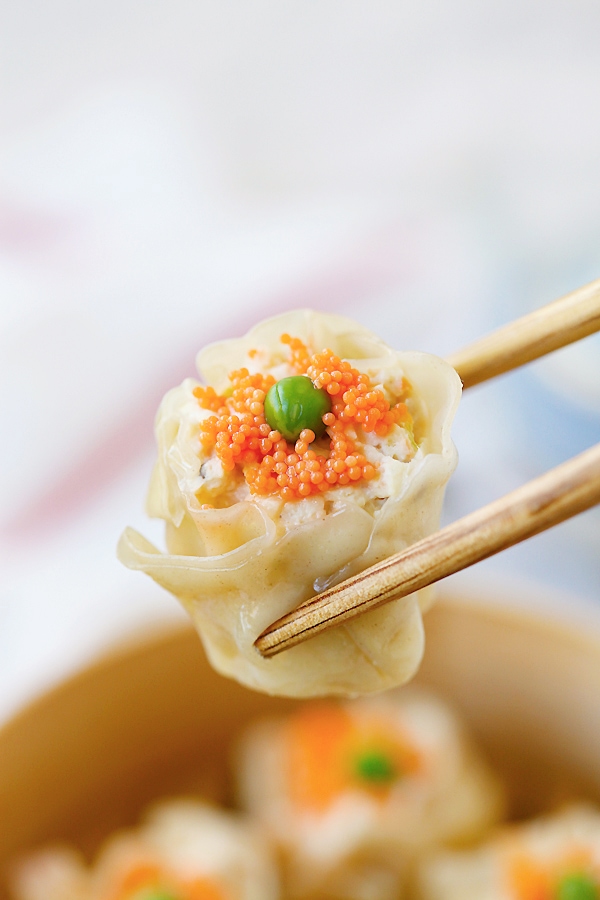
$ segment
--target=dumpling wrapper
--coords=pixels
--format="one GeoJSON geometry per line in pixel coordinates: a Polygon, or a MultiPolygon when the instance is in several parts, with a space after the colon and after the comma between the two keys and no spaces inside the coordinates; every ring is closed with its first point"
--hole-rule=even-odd
{"type": "Polygon", "coordinates": [[[564,874],[580,872],[597,874],[600,869],[600,811],[590,804],[577,803],[556,813],[504,828],[488,842],[473,850],[439,852],[423,863],[419,876],[420,897],[424,900],[461,900],[472,897],[478,900],[514,900],[518,893],[511,877],[511,869],[515,864],[531,866],[534,872],[539,866],[550,882],[546,889],[555,896],[556,884],[564,874]]]}
{"type": "MultiPolygon", "coordinates": [[[[234,898],[238,900],[278,900],[280,895],[278,874],[271,847],[259,828],[247,817],[190,799],[174,799],[161,802],[150,810],[141,827],[117,831],[107,838],[93,864],[89,865],[80,852],[67,845],[53,845],[23,857],[14,864],[9,875],[11,895],[16,900],[107,900],[113,898],[167,898],[178,894],[141,884],[137,891],[122,888],[129,875],[155,869],[159,872],[159,883],[165,877],[185,882],[206,881],[205,897],[234,898]]],[[[183,896],[192,896],[186,888],[183,896]]],[[[194,896],[201,896],[198,889],[194,896]]]]}
{"type": "MultiPolygon", "coordinates": [[[[183,892],[185,896],[229,898],[233,900],[276,900],[280,897],[279,880],[274,857],[269,843],[256,825],[249,819],[235,812],[215,807],[197,800],[183,798],[163,801],[150,810],[140,828],[115,833],[104,845],[92,872],[89,900],[104,900],[115,897],[115,889],[125,874],[145,865],[156,865],[184,880],[206,879],[210,886],[204,892],[183,892]]],[[[168,892],[151,893],[151,888],[127,895],[133,900],[154,897],[166,898],[172,895],[168,892]]]]}
{"type": "MultiPolygon", "coordinates": [[[[497,822],[505,806],[502,788],[449,706],[429,693],[409,687],[372,697],[353,700],[328,709],[332,728],[319,735],[313,730],[311,747],[319,746],[318,773],[307,763],[292,762],[291,746],[299,733],[292,728],[299,711],[252,722],[239,739],[235,759],[240,806],[262,824],[283,855],[284,894],[295,897],[330,896],[345,898],[367,896],[385,900],[404,898],[407,879],[414,860],[436,847],[473,842],[497,822]],[[332,751],[331,738],[337,727],[336,707],[344,711],[360,735],[361,725],[378,721],[415,753],[421,762],[415,771],[407,769],[383,796],[347,776],[350,761],[360,744],[356,736],[332,751]],[[322,791],[331,781],[336,787],[320,809],[310,804],[301,787],[310,777],[322,791]]],[[[328,706],[314,708],[321,711],[318,727],[322,727],[328,706]]]]}
{"type": "Polygon", "coordinates": [[[374,510],[365,505],[361,484],[325,492],[317,501],[311,497],[293,502],[300,509],[297,523],[280,515],[280,505],[251,496],[224,509],[202,509],[190,485],[191,466],[199,463],[193,440],[197,423],[189,420],[191,390],[198,383],[190,379],[166,395],[157,415],[158,460],[151,480],[147,504],[150,515],[165,519],[167,552],[160,551],[133,529],[126,529],[119,543],[118,556],[127,567],[143,571],[178,598],[191,615],[213,668],[255,690],[283,696],[357,695],[380,691],[407,682],[419,667],[424,647],[422,612],[432,601],[429,589],[389,603],[266,661],[252,645],[257,637],[272,622],[325,588],[411,545],[438,528],[445,486],[456,465],[457,455],[450,437],[450,426],[460,398],[461,384],[456,372],[445,361],[426,353],[396,352],[368,330],[344,317],[301,310],[263,321],[242,338],[208,346],[198,355],[197,366],[206,383],[221,391],[226,387],[228,373],[248,363],[250,349],[286,360],[279,339],[283,332],[299,337],[315,352],[328,348],[371,377],[373,384],[398,384],[403,375],[411,382],[418,409],[415,424],[416,455],[408,462],[395,461],[390,495],[374,510]]]}

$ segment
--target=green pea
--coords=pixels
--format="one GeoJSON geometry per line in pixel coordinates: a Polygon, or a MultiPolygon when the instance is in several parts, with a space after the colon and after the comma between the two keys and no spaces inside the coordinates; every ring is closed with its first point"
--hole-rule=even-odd
{"type": "Polygon", "coordinates": [[[303,430],[311,429],[317,438],[324,433],[325,427],[321,417],[331,410],[331,401],[328,393],[324,390],[317,388],[308,376],[290,376],[280,380],[271,387],[266,396],[264,405],[266,421],[272,429],[277,430],[288,441],[296,441],[303,430]]]}
{"type": "Polygon", "coordinates": [[[380,785],[388,784],[396,779],[398,775],[397,770],[393,762],[386,753],[376,751],[370,751],[361,754],[356,760],[355,765],[355,769],[356,773],[361,780],[380,785]]]}
{"type": "Polygon", "coordinates": [[[556,893],[556,900],[597,900],[600,896],[597,882],[589,876],[583,873],[571,873],[562,877],[557,886],[556,893]]]}
{"type": "Polygon", "coordinates": [[[178,896],[174,894],[170,891],[159,887],[147,887],[149,888],[144,888],[136,892],[131,898],[131,900],[181,900],[178,896]]]}

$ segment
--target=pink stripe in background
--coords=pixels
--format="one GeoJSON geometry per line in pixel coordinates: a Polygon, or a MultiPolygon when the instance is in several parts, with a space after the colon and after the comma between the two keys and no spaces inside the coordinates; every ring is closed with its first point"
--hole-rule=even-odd
{"type": "MultiPolygon", "coordinates": [[[[188,361],[194,359],[199,347],[195,346],[176,354],[176,362],[158,378],[144,397],[132,401],[130,411],[117,422],[96,445],[92,452],[86,452],[65,477],[61,478],[0,531],[1,538],[14,543],[26,542],[68,522],[94,500],[138,458],[150,450],[153,440],[153,423],[160,400],[166,391],[194,373],[188,361]]],[[[225,332],[216,327],[213,333],[203,331],[203,344],[243,334],[259,320],[291,309],[307,307],[343,312],[346,305],[364,300],[407,275],[406,254],[397,252],[398,244],[387,234],[381,242],[373,241],[351,257],[351,261],[304,284],[272,298],[246,304],[225,332]]]]}

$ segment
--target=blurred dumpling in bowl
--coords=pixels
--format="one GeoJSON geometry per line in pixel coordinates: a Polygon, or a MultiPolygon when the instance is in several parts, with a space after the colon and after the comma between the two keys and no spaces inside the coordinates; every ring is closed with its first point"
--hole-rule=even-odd
{"type": "Polygon", "coordinates": [[[497,781],[466,738],[455,717],[443,703],[421,692],[405,691],[345,703],[319,702],[303,705],[286,717],[268,720],[252,725],[240,743],[237,758],[241,805],[257,817],[280,849],[284,862],[286,892],[295,897],[317,896],[347,898],[375,897],[381,900],[403,896],[405,878],[412,861],[428,847],[475,838],[499,818],[501,794],[497,781]]]}
{"type": "Polygon", "coordinates": [[[240,817],[197,802],[183,800],[166,802],[154,808],[140,828],[117,833],[106,842],[93,866],[89,870],[74,852],[63,848],[48,849],[25,859],[15,867],[12,881],[14,900],[278,900],[278,881],[267,845],[255,828],[240,817]]]}
{"type": "Polygon", "coordinates": [[[90,892],[90,874],[83,856],[70,846],[60,844],[51,846],[20,859],[8,871],[11,896],[16,900],[89,900],[90,892]]]}
{"type": "Polygon", "coordinates": [[[425,900],[464,900],[471,897],[480,900],[598,900],[600,896],[600,811],[588,805],[576,805],[556,814],[506,829],[491,841],[477,850],[440,854],[423,864],[420,876],[421,897],[425,900]]]}

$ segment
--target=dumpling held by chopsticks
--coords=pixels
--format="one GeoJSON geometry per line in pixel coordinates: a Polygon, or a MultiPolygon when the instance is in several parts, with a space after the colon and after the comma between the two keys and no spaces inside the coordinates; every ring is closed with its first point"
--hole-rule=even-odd
{"type": "Polygon", "coordinates": [[[119,544],[119,557],[129,568],[140,569],[178,597],[192,617],[214,668],[254,689],[285,696],[350,695],[379,691],[409,681],[418,667],[423,651],[422,611],[431,600],[428,590],[397,600],[266,661],[252,645],[264,628],[317,592],[403,549],[437,529],[445,485],[456,464],[456,452],[450,438],[450,425],[460,397],[461,383],[454,370],[442,360],[428,354],[395,352],[368,330],[343,317],[301,310],[261,322],[244,337],[208,346],[198,355],[198,368],[204,383],[189,379],[165,395],[156,420],[158,455],[148,494],[148,512],[165,520],[167,552],[161,552],[136,532],[127,528],[119,544]]]}

